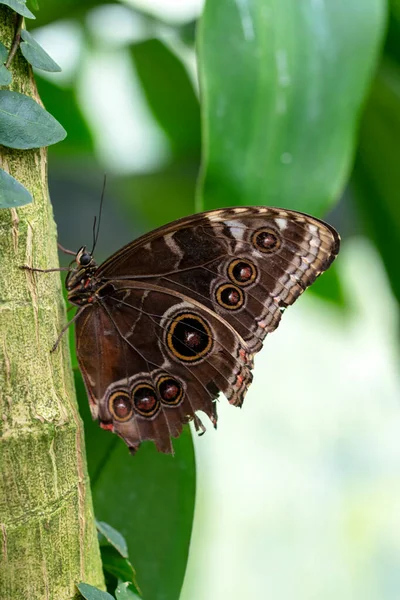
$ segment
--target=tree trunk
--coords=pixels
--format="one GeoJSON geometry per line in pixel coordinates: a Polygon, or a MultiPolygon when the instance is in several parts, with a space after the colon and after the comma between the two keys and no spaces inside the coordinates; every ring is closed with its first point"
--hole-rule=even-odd
{"type": "MultiPolygon", "coordinates": [[[[0,147],[0,166],[29,189],[34,199],[32,204],[16,209],[0,211],[0,600],[62,600],[80,597],[74,585],[82,580],[104,589],[104,585],[87,470],[82,425],[77,408],[66,334],[55,353],[49,352],[66,318],[59,273],[44,274],[22,271],[19,267],[25,264],[40,268],[58,267],[56,232],[47,186],[47,149],[21,151],[0,147]]],[[[39,101],[34,78],[19,50],[11,66],[13,77],[11,89],[26,94],[39,101]]],[[[15,25],[15,12],[0,4],[0,40],[10,49],[15,25]]]]}

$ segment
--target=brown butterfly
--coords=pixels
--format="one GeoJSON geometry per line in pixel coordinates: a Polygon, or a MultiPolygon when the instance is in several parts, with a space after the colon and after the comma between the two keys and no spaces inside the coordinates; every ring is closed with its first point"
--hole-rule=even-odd
{"type": "Polygon", "coordinates": [[[253,357],[261,348],[264,337],[278,326],[283,311],[332,263],[339,251],[340,237],[332,227],[308,215],[293,211],[264,207],[240,207],[211,211],[181,219],[151,232],[124,247],[99,266],[83,246],[75,256],[76,265],[68,274],[66,281],[69,302],[80,307],[75,317],[77,356],[88,394],[92,414],[102,427],[117,433],[134,453],[144,440],[152,440],[160,452],[173,453],[171,438],[180,435],[183,425],[193,420],[198,431],[206,430],[195,412],[201,410],[207,414],[215,427],[217,422],[216,399],[221,391],[234,406],[241,406],[252,379],[253,357]]]}

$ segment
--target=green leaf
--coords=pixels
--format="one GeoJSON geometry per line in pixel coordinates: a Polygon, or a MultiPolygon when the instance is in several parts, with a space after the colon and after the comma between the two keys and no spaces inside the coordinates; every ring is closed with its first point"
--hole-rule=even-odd
{"type": "Polygon", "coordinates": [[[128,556],[128,550],[127,546],[126,541],[122,535],[110,525],[104,522],[96,521],[96,525],[98,530],[107,540],[119,553],[122,557],[127,558],[128,556]]]}
{"type": "Polygon", "coordinates": [[[82,596],[87,600],[116,600],[110,594],[99,589],[95,587],[85,583],[78,583],[77,587],[82,596]]]}
{"type": "Polygon", "coordinates": [[[400,4],[399,0],[389,0],[390,8],[386,39],[385,40],[385,54],[396,60],[398,62],[400,62],[400,46],[398,42],[400,34],[400,4]]]}
{"type": "Polygon", "coordinates": [[[186,568],[193,518],[195,494],[195,466],[193,446],[189,428],[185,428],[180,438],[174,441],[175,457],[158,453],[153,443],[144,443],[135,456],[131,457],[125,444],[117,436],[102,430],[92,420],[80,373],[76,372],[77,395],[84,424],[89,472],[91,479],[95,513],[103,521],[110,522],[122,533],[128,544],[130,561],[134,564],[143,597],[155,600],[176,600],[179,596],[186,568]]]}
{"type": "Polygon", "coordinates": [[[6,86],[10,84],[12,80],[12,76],[10,72],[4,65],[0,65],[0,86],[6,86]]]}
{"type": "Polygon", "coordinates": [[[20,45],[21,52],[27,61],[35,68],[50,72],[59,72],[62,70],[59,66],[47,53],[26,29],[21,29],[21,37],[24,41],[20,45]]]}
{"type": "Polygon", "coordinates": [[[11,148],[22,149],[36,148],[50,145],[58,142],[64,139],[67,135],[65,130],[56,119],[32,99],[25,95],[19,93],[6,90],[0,90],[0,144],[11,148]]]}
{"type": "Polygon", "coordinates": [[[118,582],[118,586],[115,591],[116,600],[139,600],[139,596],[132,590],[132,587],[129,582],[122,582],[120,579],[118,582]]]}
{"type": "Polygon", "coordinates": [[[0,44],[0,62],[4,64],[8,56],[8,51],[7,49],[1,41],[0,44]]]}
{"type": "Polygon", "coordinates": [[[323,214],[340,193],[347,177],[354,150],[356,130],[363,100],[372,75],[385,23],[386,4],[385,0],[336,0],[332,2],[257,0],[207,0],[198,35],[203,121],[203,174],[198,197],[206,208],[239,204],[266,204],[289,207],[318,215],[323,214]]]}
{"type": "Polygon", "coordinates": [[[14,208],[28,204],[32,201],[32,197],[29,191],[13,177],[0,168],[0,208],[14,208]]]}
{"type": "Polygon", "coordinates": [[[25,0],[0,0],[0,4],[3,4],[10,7],[13,10],[19,14],[27,18],[34,19],[35,19],[35,17],[31,11],[26,7],[26,3],[25,0]]]}
{"type": "Polygon", "coordinates": [[[385,61],[380,68],[370,94],[361,124],[358,150],[352,182],[352,186],[361,218],[367,232],[379,250],[386,268],[393,292],[400,303],[399,253],[400,227],[400,204],[399,200],[400,174],[398,166],[400,151],[400,67],[393,62],[385,61]]]}
{"type": "Polygon", "coordinates": [[[133,583],[137,588],[138,586],[136,580],[136,572],[129,560],[122,557],[112,546],[101,546],[101,557],[104,571],[108,572],[116,578],[133,583]]]}
{"type": "Polygon", "coordinates": [[[186,69],[179,59],[164,43],[157,39],[153,39],[131,46],[131,54],[139,77],[150,108],[159,123],[169,138],[175,155],[187,157],[189,153],[199,158],[201,141],[200,134],[200,112],[199,103],[186,69]]]}
{"type": "Polygon", "coordinates": [[[28,2],[32,7],[35,10],[39,10],[39,4],[38,0],[28,0],[28,2]]]}

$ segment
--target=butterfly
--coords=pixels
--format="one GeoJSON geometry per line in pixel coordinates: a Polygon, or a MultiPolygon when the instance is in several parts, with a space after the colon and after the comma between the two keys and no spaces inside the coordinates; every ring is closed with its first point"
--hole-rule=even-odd
{"type": "Polygon", "coordinates": [[[171,438],[179,436],[184,425],[192,419],[198,432],[206,431],[196,412],[202,410],[216,427],[217,421],[216,399],[221,391],[231,404],[240,407],[251,382],[254,355],[261,349],[265,336],[277,328],[284,310],[329,267],[339,251],[340,237],[333,227],[313,217],[294,211],[265,207],[238,207],[211,211],[183,218],[150,232],[122,248],[99,266],[84,246],[75,254],[75,266],[69,270],[66,280],[69,301],[78,307],[75,317],[77,357],[88,395],[92,416],[99,421],[101,427],[120,435],[133,454],[143,441],[153,441],[160,452],[173,453],[171,438]]]}

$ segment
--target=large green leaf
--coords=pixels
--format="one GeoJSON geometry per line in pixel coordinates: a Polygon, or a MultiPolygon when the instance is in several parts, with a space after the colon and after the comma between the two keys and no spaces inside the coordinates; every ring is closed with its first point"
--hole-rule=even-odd
{"type": "Polygon", "coordinates": [[[80,373],[76,371],[76,385],[81,414],[84,420],[87,453],[96,517],[110,524],[123,534],[128,544],[130,559],[135,568],[139,585],[146,600],[176,600],[179,596],[186,568],[194,509],[195,487],[195,466],[193,446],[189,429],[185,429],[180,438],[174,441],[175,457],[159,454],[152,443],[144,443],[135,456],[131,457],[125,445],[117,436],[102,430],[92,421],[80,373]]]}
{"type": "Polygon", "coordinates": [[[400,231],[400,202],[399,198],[400,180],[399,162],[400,150],[400,67],[392,62],[386,61],[382,66],[375,80],[366,108],[361,125],[359,147],[352,182],[359,210],[367,230],[380,252],[389,276],[394,294],[400,303],[399,253],[400,231]]]}
{"type": "Polygon", "coordinates": [[[326,211],[342,189],[348,173],[354,149],[355,133],[363,99],[373,71],[384,26],[386,6],[385,0],[246,0],[207,0],[198,36],[203,119],[203,181],[198,195],[206,208],[224,205],[245,204],[268,204],[300,209],[318,215],[326,211]]]}
{"type": "Polygon", "coordinates": [[[20,149],[26,149],[42,147],[57,143],[66,137],[66,132],[57,120],[32,99],[23,94],[6,90],[0,90],[0,144],[11,148],[20,149]]]}
{"type": "Polygon", "coordinates": [[[0,169],[0,208],[13,208],[25,205],[32,202],[32,197],[29,191],[13,177],[2,169],[0,169]]]}
{"type": "Polygon", "coordinates": [[[156,38],[131,46],[131,54],[145,94],[152,112],[170,139],[175,155],[188,157],[188,155],[200,156],[200,114],[199,103],[187,72],[184,66],[177,56],[161,41],[156,38]]]}

